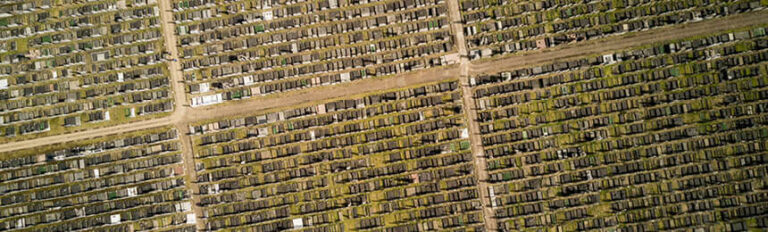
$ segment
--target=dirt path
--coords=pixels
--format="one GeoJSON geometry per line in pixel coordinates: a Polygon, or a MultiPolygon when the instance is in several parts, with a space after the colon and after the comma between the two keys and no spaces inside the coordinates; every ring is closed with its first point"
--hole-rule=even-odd
{"type": "Polygon", "coordinates": [[[501,58],[491,58],[487,60],[474,61],[471,66],[470,73],[477,74],[504,71],[532,65],[545,63],[587,55],[604,53],[610,51],[625,49],[661,41],[675,40],[698,35],[704,35],[754,25],[768,23],[768,10],[752,12],[721,18],[714,19],[644,31],[580,42],[552,48],[532,51],[524,55],[514,55],[501,58]]]}
{"type": "Polygon", "coordinates": [[[459,5],[459,0],[449,0],[445,3],[447,3],[447,10],[451,28],[455,39],[455,43],[457,47],[458,53],[462,56],[466,56],[468,55],[464,32],[463,29],[463,24],[461,18],[460,10],[459,5]]]}
{"type": "Polygon", "coordinates": [[[472,96],[472,92],[469,83],[469,61],[465,56],[462,60],[462,66],[460,82],[463,94],[463,98],[464,110],[467,118],[470,143],[476,169],[477,181],[479,193],[483,206],[483,213],[486,231],[498,231],[498,224],[495,216],[494,208],[492,205],[489,189],[491,185],[486,181],[490,179],[487,169],[487,163],[482,145],[481,136],[476,117],[477,115],[475,102],[472,96]],[[466,65],[464,62],[466,59],[466,65]]]}
{"type": "Polygon", "coordinates": [[[166,50],[169,54],[167,58],[169,59],[168,64],[168,68],[171,80],[171,84],[174,94],[175,109],[174,114],[170,117],[179,117],[180,115],[184,115],[188,108],[185,93],[185,89],[182,69],[181,68],[178,50],[176,43],[177,39],[175,33],[175,23],[173,19],[173,13],[171,5],[171,0],[160,0],[158,3],[160,11],[160,17],[166,50]]]}
{"type": "Polygon", "coordinates": [[[185,184],[191,195],[192,210],[197,217],[197,221],[196,225],[198,231],[203,231],[205,228],[205,219],[201,217],[204,215],[201,207],[198,206],[200,201],[199,188],[196,182],[197,180],[197,175],[195,167],[193,147],[191,137],[187,134],[189,133],[188,126],[182,122],[175,124],[180,136],[179,138],[182,145],[182,161],[184,165],[185,174],[187,178],[185,184]]]}
{"type": "Polygon", "coordinates": [[[482,203],[482,207],[485,229],[487,231],[498,231],[498,225],[492,205],[489,190],[487,163],[483,151],[479,128],[476,118],[476,108],[469,83],[471,63],[468,58],[468,51],[464,34],[459,5],[459,0],[447,0],[449,17],[460,56],[459,72],[460,78],[460,84],[462,91],[462,99],[468,125],[467,125],[470,136],[469,138],[474,161],[479,195],[482,203]]]}
{"type": "Polygon", "coordinates": [[[132,131],[165,126],[169,125],[169,120],[166,116],[166,118],[153,119],[149,120],[114,126],[98,128],[89,130],[67,134],[63,134],[38,138],[6,144],[0,146],[0,153],[17,150],[39,147],[46,145],[60,144],[65,142],[81,140],[100,137],[132,131]]]}
{"type": "MultiPolygon", "coordinates": [[[[109,135],[181,123],[186,123],[254,112],[269,109],[342,97],[374,91],[378,91],[443,80],[456,77],[460,69],[457,65],[416,71],[392,77],[367,79],[349,83],[288,92],[249,99],[240,102],[192,109],[185,106],[186,102],[183,89],[183,84],[178,81],[182,78],[178,62],[170,61],[172,83],[176,105],[173,115],[165,118],[155,119],[67,134],[51,136],[1,145],[0,152],[4,152],[109,135]]],[[[619,50],[657,41],[671,40],[764,23],[768,23],[768,10],[687,24],[652,30],[626,35],[568,45],[555,51],[549,50],[536,51],[520,56],[511,56],[499,59],[477,61],[468,65],[468,72],[472,74],[513,69],[524,66],[571,58],[583,55],[596,54],[612,50],[619,50]]],[[[164,10],[161,14],[163,21],[171,20],[172,13],[164,10]]],[[[162,9],[170,9],[170,1],[159,1],[162,9]]],[[[178,54],[176,48],[169,48],[172,57],[178,54]]],[[[163,23],[165,31],[174,29],[167,23],[163,23]]],[[[171,33],[165,33],[165,39],[176,37],[171,33]]]]}
{"type": "Polygon", "coordinates": [[[182,147],[182,159],[184,170],[186,177],[185,185],[190,192],[190,200],[192,204],[192,212],[197,216],[196,224],[197,230],[202,231],[205,227],[205,222],[202,218],[203,214],[202,208],[197,205],[200,201],[198,191],[199,189],[196,183],[197,179],[191,138],[188,134],[188,126],[180,120],[186,115],[189,109],[186,98],[183,74],[179,60],[179,56],[178,49],[176,45],[175,25],[171,3],[171,0],[159,0],[159,4],[161,24],[165,41],[166,49],[168,53],[168,70],[170,75],[172,88],[174,95],[175,111],[170,117],[166,119],[166,123],[173,123],[179,133],[179,137],[182,147]]]}
{"type": "Polygon", "coordinates": [[[399,88],[453,78],[457,78],[458,65],[449,66],[430,69],[426,69],[395,76],[384,78],[374,78],[355,81],[347,83],[286,92],[261,97],[256,97],[236,103],[195,108],[183,117],[182,121],[187,122],[191,122],[244,114],[253,113],[262,110],[273,108],[278,108],[300,104],[315,102],[326,99],[331,99],[384,90],[395,88],[399,88]]]}

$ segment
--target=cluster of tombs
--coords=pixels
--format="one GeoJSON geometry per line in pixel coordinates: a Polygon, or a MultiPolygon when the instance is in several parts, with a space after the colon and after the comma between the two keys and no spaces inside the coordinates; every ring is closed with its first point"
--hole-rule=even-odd
{"type": "Polygon", "coordinates": [[[475,59],[563,45],[575,42],[612,36],[666,26],[698,21],[764,9],[768,5],[764,2],[748,0],[702,1],[677,0],[673,1],[647,1],[627,0],[617,1],[605,0],[584,2],[571,0],[518,1],[460,0],[460,7],[467,45],[470,50],[470,58],[475,59]]]}
{"type": "Polygon", "coordinates": [[[440,0],[351,1],[339,0],[280,2],[274,1],[241,2],[235,1],[216,5],[202,0],[186,1],[174,1],[174,14],[178,27],[178,43],[187,91],[192,106],[208,105],[260,95],[352,81],[364,78],[390,75],[420,69],[444,65],[457,60],[446,58],[446,54],[454,51],[453,40],[449,29],[445,2],[440,0]]]}
{"type": "Polygon", "coordinates": [[[33,1],[19,1],[0,7],[0,18],[0,51],[5,54],[0,58],[0,134],[5,138],[43,132],[54,133],[73,128],[80,128],[106,121],[128,119],[172,110],[169,82],[166,68],[157,5],[154,0],[93,1],[85,3],[63,1],[37,0],[33,1]]]}
{"type": "Polygon", "coordinates": [[[51,231],[74,231],[83,230],[94,231],[139,230],[174,231],[195,231],[196,216],[191,212],[190,191],[186,189],[180,146],[175,129],[166,127],[135,132],[107,138],[92,139],[61,145],[54,145],[0,154],[0,198],[0,230],[51,231]]]}
{"type": "Polygon", "coordinates": [[[479,109],[477,115],[482,135],[483,153],[487,159],[493,214],[501,228],[508,230],[525,230],[557,227],[569,231],[617,228],[628,231],[670,230],[694,228],[705,231],[737,231],[766,228],[766,192],[768,124],[768,91],[763,90],[768,84],[768,40],[763,26],[739,31],[650,46],[604,55],[473,77],[473,98],[479,109]]]}
{"type": "Polygon", "coordinates": [[[197,178],[206,229],[245,229],[255,231],[298,229],[305,231],[366,230],[383,231],[446,230],[483,230],[483,219],[465,121],[460,91],[457,80],[368,95],[363,97],[338,100],[276,112],[208,122],[190,126],[195,152],[197,178]]]}

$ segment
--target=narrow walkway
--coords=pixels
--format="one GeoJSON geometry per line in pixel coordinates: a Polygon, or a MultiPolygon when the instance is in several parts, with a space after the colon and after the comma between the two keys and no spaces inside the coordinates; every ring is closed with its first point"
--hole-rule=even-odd
{"type": "Polygon", "coordinates": [[[186,93],[184,83],[183,74],[179,60],[179,56],[175,31],[175,25],[171,0],[160,0],[158,3],[160,11],[160,19],[163,32],[165,48],[168,53],[168,70],[170,77],[170,81],[174,95],[175,111],[169,118],[163,119],[168,123],[173,123],[179,134],[179,140],[182,146],[182,159],[184,171],[186,178],[185,184],[189,192],[192,204],[191,208],[197,218],[196,225],[198,231],[202,231],[205,227],[205,223],[202,219],[203,213],[202,208],[198,205],[200,201],[198,193],[199,189],[196,183],[197,179],[192,142],[188,132],[188,127],[181,120],[190,108],[186,105],[186,93]]]}
{"type": "Polygon", "coordinates": [[[175,32],[175,23],[173,17],[173,9],[171,5],[171,0],[160,0],[159,3],[161,26],[163,31],[164,43],[166,48],[168,63],[168,69],[171,81],[170,81],[174,94],[175,110],[172,117],[178,117],[184,114],[189,108],[187,106],[185,86],[184,85],[183,72],[181,68],[177,44],[177,40],[175,32]]]}
{"type": "Polygon", "coordinates": [[[197,217],[197,223],[196,223],[198,231],[205,230],[205,220],[202,208],[197,205],[200,203],[199,187],[197,183],[197,173],[195,167],[193,147],[191,138],[189,135],[188,125],[179,123],[175,125],[180,135],[179,141],[180,140],[182,147],[182,158],[184,166],[185,174],[187,178],[185,184],[191,195],[192,210],[197,217]]]}
{"type": "Polygon", "coordinates": [[[468,58],[468,51],[465,39],[462,20],[459,5],[459,0],[447,0],[449,18],[453,32],[458,51],[460,55],[459,75],[462,94],[463,106],[468,125],[467,125],[470,136],[470,143],[473,154],[475,165],[475,173],[477,177],[477,184],[483,208],[483,214],[486,232],[498,231],[498,226],[491,200],[489,189],[487,163],[484,155],[479,127],[476,118],[476,108],[472,90],[469,84],[470,73],[469,72],[471,64],[468,58]]]}

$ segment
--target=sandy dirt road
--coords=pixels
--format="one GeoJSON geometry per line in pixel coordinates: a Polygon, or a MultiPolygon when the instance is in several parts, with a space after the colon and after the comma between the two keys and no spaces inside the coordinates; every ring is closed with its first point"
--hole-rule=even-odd
{"type": "Polygon", "coordinates": [[[754,25],[768,23],[768,10],[763,10],[726,17],[655,29],[644,31],[580,42],[557,47],[527,52],[523,55],[515,54],[511,56],[473,61],[469,71],[473,74],[478,74],[511,70],[527,66],[568,59],[587,55],[604,53],[610,51],[625,49],[651,43],[679,39],[699,35],[704,35],[754,25]]]}
{"type": "Polygon", "coordinates": [[[205,220],[202,208],[197,205],[200,203],[199,187],[197,183],[197,174],[193,157],[193,145],[190,136],[186,135],[189,134],[188,127],[181,123],[175,124],[175,125],[180,135],[180,140],[182,147],[182,160],[187,180],[185,184],[190,193],[190,200],[192,204],[192,210],[198,218],[196,224],[198,231],[203,231],[205,228],[205,220]]]}
{"type": "Polygon", "coordinates": [[[479,128],[476,118],[476,108],[469,83],[471,63],[468,58],[468,51],[465,38],[458,0],[447,0],[449,18],[460,57],[459,71],[460,79],[460,84],[462,91],[462,99],[465,113],[468,124],[467,126],[470,134],[470,140],[471,150],[474,151],[473,156],[473,161],[475,165],[475,169],[479,194],[482,205],[484,226],[486,231],[498,231],[498,225],[492,205],[489,189],[488,177],[487,164],[483,151],[479,128]]]}
{"type": "Polygon", "coordinates": [[[0,145],[0,153],[5,152],[36,147],[105,136],[170,125],[186,125],[186,123],[256,112],[264,110],[323,100],[348,96],[370,92],[403,87],[453,78],[457,78],[458,65],[427,69],[387,78],[378,78],[366,79],[349,83],[295,91],[270,95],[263,97],[257,97],[232,104],[218,106],[191,108],[184,106],[177,108],[171,116],[162,118],[135,122],[133,123],[93,129],[86,131],[50,136],[0,145]]]}
{"type": "Polygon", "coordinates": [[[171,3],[171,0],[159,0],[160,17],[166,46],[166,50],[169,54],[168,69],[170,75],[171,83],[174,95],[175,111],[170,117],[166,119],[168,123],[173,123],[179,133],[179,137],[182,147],[182,162],[186,177],[185,185],[190,192],[190,200],[192,204],[192,212],[197,216],[196,226],[198,231],[204,230],[205,226],[205,222],[202,217],[204,215],[201,207],[198,206],[200,200],[199,189],[196,183],[197,177],[195,166],[193,148],[191,138],[188,134],[188,128],[181,120],[189,109],[187,102],[182,69],[181,68],[178,50],[176,44],[175,25],[171,3]]]}
{"type": "Polygon", "coordinates": [[[153,128],[170,125],[168,117],[155,119],[114,126],[98,128],[84,131],[38,138],[23,141],[0,145],[0,153],[49,145],[59,144],[71,141],[76,141],[85,139],[102,137],[127,132],[138,130],[153,128]]]}
{"type": "Polygon", "coordinates": [[[404,87],[454,78],[458,78],[458,65],[449,66],[430,69],[426,69],[395,76],[383,78],[374,78],[361,80],[342,84],[332,85],[264,96],[256,97],[233,104],[218,106],[214,105],[212,106],[195,108],[183,117],[181,121],[190,122],[251,113],[273,108],[278,108],[319,101],[325,99],[332,99],[395,88],[400,88],[404,87]]]}
{"type": "Polygon", "coordinates": [[[181,68],[178,50],[176,43],[177,39],[175,33],[175,24],[173,18],[173,13],[170,0],[160,0],[158,5],[161,12],[160,16],[166,50],[169,54],[167,63],[171,81],[171,85],[174,93],[175,111],[174,115],[171,117],[182,115],[188,109],[186,100],[183,73],[181,68]]]}
{"type": "Polygon", "coordinates": [[[479,126],[477,122],[477,117],[476,106],[469,83],[469,77],[468,73],[469,67],[469,62],[466,57],[462,59],[467,62],[462,64],[460,83],[462,89],[464,109],[467,118],[470,143],[474,158],[474,163],[476,168],[477,182],[480,197],[483,204],[483,213],[486,231],[498,231],[498,225],[492,205],[489,188],[491,186],[488,182],[489,176],[487,169],[487,162],[484,153],[479,126]]]}
{"type": "MultiPolygon", "coordinates": [[[[238,103],[192,109],[184,106],[185,98],[179,88],[184,88],[178,81],[173,81],[177,107],[172,115],[168,117],[137,122],[129,124],[113,126],[66,134],[46,137],[0,145],[0,152],[4,152],[102,136],[181,123],[181,125],[191,122],[249,113],[270,109],[376,91],[455,78],[460,70],[458,65],[416,71],[387,78],[374,78],[343,84],[287,92],[249,99],[238,103]]],[[[760,11],[745,14],[652,30],[626,35],[605,38],[597,41],[588,41],[569,45],[554,51],[550,50],[534,51],[521,56],[510,56],[498,59],[477,61],[470,64],[468,72],[472,74],[513,69],[540,63],[566,59],[584,55],[597,54],[611,50],[618,50],[658,41],[679,39],[691,36],[706,34],[752,25],[768,23],[768,11],[760,11]]],[[[178,62],[171,62],[172,78],[179,78],[178,62]]],[[[170,20],[170,12],[161,14],[165,20],[170,20]]],[[[171,7],[168,5],[160,8],[171,7]]]]}

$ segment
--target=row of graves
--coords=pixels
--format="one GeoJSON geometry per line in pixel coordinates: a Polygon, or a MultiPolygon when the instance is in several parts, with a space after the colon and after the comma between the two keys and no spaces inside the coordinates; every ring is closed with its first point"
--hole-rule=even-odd
{"type": "Polygon", "coordinates": [[[470,52],[471,60],[505,54],[510,54],[522,51],[555,47],[570,43],[679,24],[693,22],[764,9],[768,5],[765,1],[751,0],[674,0],[667,1],[651,0],[603,0],[587,1],[565,0],[529,0],[519,1],[497,0],[460,0],[460,7],[466,40],[470,52]]]}
{"type": "Polygon", "coordinates": [[[178,41],[187,94],[193,107],[287,91],[353,81],[360,79],[389,75],[443,65],[458,60],[445,55],[455,51],[447,17],[447,7],[444,0],[393,0],[371,1],[366,0],[256,1],[240,1],[178,0],[173,2],[173,12],[177,27],[178,41]]]}
{"type": "Polygon", "coordinates": [[[6,231],[195,231],[196,216],[191,211],[190,193],[185,186],[180,143],[175,129],[167,127],[139,131],[113,136],[78,141],[64,144],[52,145],[0,154],[0,230],[6,231]]]}
{"type": "Polygon", "coordinates": [[[482,136],[483,154],[487,159],[489,189],[494,217],[499,218],[499,228],[510,231],[547,229],[561,231],[607,230],[626,231],[660,231],[664,230],[729,231],[764,230],[768,225],[768,151],[768,39],[762,26],[731,32],[651,45],[594,57],[559,62],[472,78],[473,97],[478,106],[477,116],[482,136]]]}
{"type": "Polygon", "coordinates": [[[17,140],[29,137],[33,134],[57,134],[118,121],[134,121],[146,116],[173,110],[169,96],[170,88],[163,52],[164,48],[159,21],[159,10],[155,0],[101,0],[97,1],[45,0],[11,1],[0,6],[0,141],[17,140]]]}
{"type": "Polygon", "coordinates": [[[482,208],[476,183],[476,178],[458,81],[454,80],[335,100],[283,110],[197,124],[190,126],[199,186],[201,217],[207,230],[260,231],[296,230],[305,231],[484,231],[482,208]]]}

